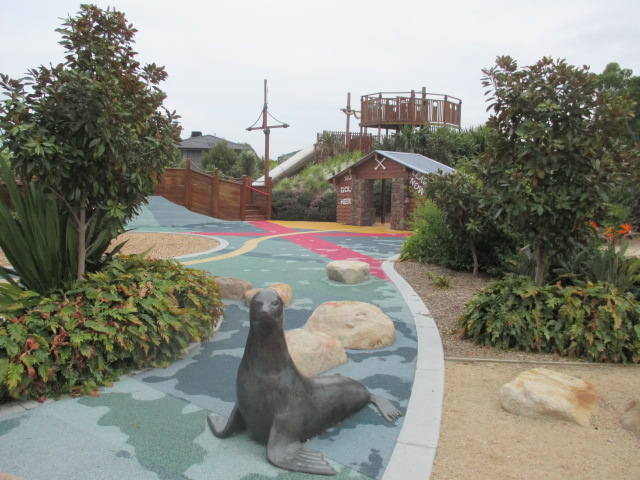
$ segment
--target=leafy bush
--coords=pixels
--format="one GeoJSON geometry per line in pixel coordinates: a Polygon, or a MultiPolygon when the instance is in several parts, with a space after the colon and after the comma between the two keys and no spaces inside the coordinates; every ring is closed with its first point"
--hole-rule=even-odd
{"type": "Polygon", "coordinates": [[[452,278],[445,274],[436,275],[431,272],[427,272],[426,277],[431,281],[433,286],[437,288],[444,289],[451,288],[454,284],[452,278]]]}
{"type": "Polygon", "coordinates": [[[409,258],[426,263],[433,263],[453,268],[460,268],[467,263],[467,251],[465,247],[457,245],[451,242],[451,231],[447,225],[444,213],[432,202],[428,200],[420,202],[414,213],[412,224],[413,235],[407,238],[401,249],[401,259],[409,258]]]}
{"type": "Polygon", "coordinates": [[[43,297],[32,291],[23,292],[16,303],[0,306],[0,401],[11,399],[43,398],[68,393],[92,393],[98,386],[107,384],[131,369],[152,366],[165,366],[188,348],[190,342],[203,340],[211,336],[222,312],[218,288],[215,282],[202,271],[184,268],[173,260],[148,260],[138,256],[118,257],[113,259],[101,272],[90,274],[80,288],[43,297]]]}
{"type": "Polygon", "coordinates": [[[569,261],[563,263],[554,270],[558,280],[564,284],[584,286],[586,282],[599,282],[608,283],[614,286],[619,290],[635,296],[636,300],[640,300],[640,257],[626,257],[628,245],[624,245],[618,249],[612,244],[606,248],[594,249],[586,249],[579,252],[569,261]]]}
{"type": "MultiPolygon", "coordinates": [[[[0,144],[11,154],[12,168],[23,181],[35,179],[64,202],[60,203],[69,213],[77,239],[77,280],[81,281],[88,268],[85,231],[97,220],[97,212],[110,211],[109,224],[116,221],[122,229],[128,219],[133,217],[161,179],[167,165],[173,160],[181,129],[177,115],[162,106],[167,95],[158,87],[168,77],[164,68],[153,63],[145,65],[136,59],[137,54],[133,46],[136,31],[121,12],[111,8],[104,10],[94,5],[83,4],[75,18],[68,17],[57,31],[61,36],[60,44],[65,50],[64,63],[29,69],[24,78],[14,79],[0,73],[0,87],[3,99],[0,103],[0,144]]],[[[101,225],[95,231],[102,232],[106,229],[101,225]]]]}
{"type": "Polygon", "coordinates": [[[445,214],[430,200],[422,199],[418,204],[413,216],[412,225],[413,235],[407,238],[401,247],[401,261],[410,258],[423,263],[432,263],[456,269],[468,269],[472,262],[470,253],[466,246],[452,241],[452,234],[446,222],[445,214]]]}
{"type": "Polygon", "coordinates": [[[491,345],[501,349],[517,349],[527,351],[557,353],[564,356],[577,357],[597,362],[640,363],[640,302],[610,284],[586,282],[584,286],[563,286],[558,284],[538,286],[529,277],[507,276],[494,282],[481,292],[466,306],[460,322],[464,335],[480,344],[491,345]]]}
{"type": "MultiPolygon", "coordinates": [[[[78,252],[79,248],[77,235],[70,212],[64,208],[61,201],[47,192],[46,188],[39,182],[26,183],[19,189],[12,172],[2,155],[0,155],[0,178],[4,181],[12,208],[10,209],[4,198],[0,197],[0,246],[20,279],[20,286],[44,295],[58,289],[68,288],[76,281],[78,252]]],[[[120,231],[111,227],[106,210],[96,211],[96,221],[90,223],[85,233],[86,255],[86,263],[89,271],[94,271],[105,263],[103,257],[111,241],[120,231]]],[[[7,280],[10,284],[17,285],[7,269],[0,267],[0,278],[7,280]]]]}
{"type": "Polygon", "coordinates": [[[280,190],[274,191],[272,200],[273,218],[277,220],[306,221],[317,221],[336,222],[336,193],[332,190],[327,190],[316,193],[308,191],[296,189],[290,190],[280,190]]]}

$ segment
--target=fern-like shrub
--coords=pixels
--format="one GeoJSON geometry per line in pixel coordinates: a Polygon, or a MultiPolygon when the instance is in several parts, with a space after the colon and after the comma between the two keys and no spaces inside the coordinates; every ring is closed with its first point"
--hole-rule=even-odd
{"type": "Polygon", "coordinates": [[[0,305],[0,402],[19,399],[55,397],[65,394],[86,394],[94,392],[98,386],[108,384],[130,370],[151,366],[166,366],[188,349],[190,342],[203,340],[210,337],[222,314],[219,290],[214,280],[202,271],[184,268],[172,260],[151,260],[136,256],[116,256],[99,272],[91,274],[79,288],[42,297],[33,291],[23,291],[14,303],[0,305]]]}
{"type": "Polygon", "coordinates": [[[538,286],[529,277],[517,276],[507,276],[486,287],[466,306],[460,321],[464,336],[480,344],[489,345],[502,349],[514,349],[526,351],[554,353],[596,362],[640,363],[640,302],[634,296],[619,290],[611,284],[586,282],[583,286],[557,284],[538,286]]]}

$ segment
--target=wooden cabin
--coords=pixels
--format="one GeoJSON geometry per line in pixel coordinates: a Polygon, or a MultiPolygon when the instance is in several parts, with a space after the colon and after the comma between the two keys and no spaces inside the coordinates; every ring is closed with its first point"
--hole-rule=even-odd
{"type": "MultiPolygon", "coordinates": [[[[454,169],[421,154],[375,150],[362,158],[330,179],[335,186],[337,194],[337,223],[358,226],[372,226],[376,219],[373,203],[373,185],[376,180],[382,180],[383,184],[382,192],[386,192],[385,181],[391,181],[391,209],[389,217],[390,228],[396,230],[406,230],[408,221],[416,205],[416,197],[424,194],[425,174],[432,173],[453,173],[454,169]]],[[[386,222],[386,213],[383,207],[382,222],[386,222]]]]}

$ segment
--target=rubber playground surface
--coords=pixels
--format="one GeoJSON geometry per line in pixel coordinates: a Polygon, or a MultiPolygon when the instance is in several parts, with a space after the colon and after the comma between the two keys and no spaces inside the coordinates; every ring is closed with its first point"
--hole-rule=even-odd
{"type": "MultiPolygon", "coordinates": [[[[154,197],[129,226],[135,230],[211,235],[221,242],[216,250],[181,258],[180,262],[218,275],[239,277],[250,281],[254,287],[266,287],[275,283],[288,283],[294,290],[294,302],[285,309],[285,329],[300,328],[318,305],[329,300],[354,300],[375,304],[395,322],[397,336],[392,346],[377,350],[347,350],[348,362],[326,373],[356,378],[375,394],[388,398],[406,415],[388,424],[371,405],[308,443],[308,447],[322,452],[338,472],[337,479],[397,479],[429,477],[438,436],[443,384],[442,351],[436,327],[419,299],[385,261],[399,253],[405,234],[382,229],[293,222],[227,222],[192,213],[159,197],[154,197]],[[359,285],[345,285],[326,278],[326,263],[341,259],[361,260],[370,263],[371,279],[359,285]]],[[[253,441],[245,431],[223,440],[212,436],[205,419],[211,412],[228,417],[235,402],[235,381],[248,330],[248,309],[242,301],[225,300],[225,317],[219,329],[209,341],[193,345],[187,356],[164,369],[154,369],[123,377],[111,387],[101,389],[96,397],[63,398],[57,401],[16,403],[0,407],[0,471],[29,480],[129,480],[217,479],[222,480],[311,479],[319,476],[285,471],[271,465],[266,458],[266,447],[253,441]]]]}

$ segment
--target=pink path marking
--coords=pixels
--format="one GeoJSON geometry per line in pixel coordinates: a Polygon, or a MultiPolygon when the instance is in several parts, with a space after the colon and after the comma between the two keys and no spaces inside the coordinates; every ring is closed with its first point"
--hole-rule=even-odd
{"type": "Polygon", "coordinates": [[[194,232],[189,232],[189,234],[205,236],[239,236],[254,237],[265,236],[264,232],[202,232],[192,231],[194,232]]]}
{"type": "MultiPolygon", "coordinates": [[[[269,233],[273,234],[298,233],[300,235],[292,235],[282,238],[333,260],[354,260],[366,262],[370,265],[370,273],[386,281],[391,281],[382,269],[382,260],[377,259],[372,257],[338,245],[332,243],[317,237],[316,235],[324,235],[324,233],[309,234],[284,227],[268,222],[249,222],[253,225],[263,229],[269,233]]],[[[374,234],[369,234],[366,236],[377,236],[374,234]]]]}

